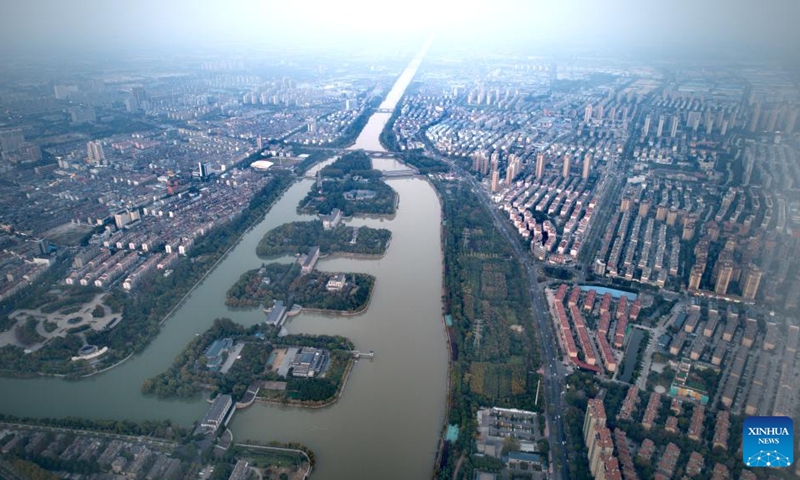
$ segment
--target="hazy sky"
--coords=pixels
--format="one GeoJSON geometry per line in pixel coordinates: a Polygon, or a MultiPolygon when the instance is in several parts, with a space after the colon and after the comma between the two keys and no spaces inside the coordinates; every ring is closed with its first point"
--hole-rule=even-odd
{"type": "Polygon", "coordinates": [[[667,43],[693,46],[698,44],[771,46],[800,50],[800,28],[794,25],[800,20],[800,0],[396,0],[130,0],[2,0],[4,4],[0,18],[0,41],[6,49],[30,45],[53,47],[76,46],[80,48],[122,48],[126,46],[167,47],[225,42],[291,43],[300,42],[329,44],[343,38],[364,42],[385,37],[422,37],[433,31],[443,37],[454,35],[480,43],[510,39],[518,42],[611,44],[630,43],[667,43]]]}

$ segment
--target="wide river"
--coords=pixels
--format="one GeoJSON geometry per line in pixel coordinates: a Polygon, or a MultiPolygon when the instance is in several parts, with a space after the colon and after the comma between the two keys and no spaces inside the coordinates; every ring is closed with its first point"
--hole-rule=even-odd
{"type": "MultiPolygon", "coordinates": [[[[342,399],[332,406],[317,410],[257,404],[236,414],[231,425],[235,440],[302,442],[316,452],[317,462],[314,479],[430,479],[444,414],[447,376],[447,349],[442,317],[442,257],[440,245],[441,208],[434,190],[424,179],[389,179],[388,183],[400,196],[398,212],[392,219],[353,219],[349,224],[386,228],[392,231],[392,241],[386,255],[378,260],[324,259],[318,263],[319,270],[365,272],[377,277],[370,307],[362,316],[345,317],[302,314],[287,322],[289,333],[334,334],[350,337],[358,350],[375,350],[375,360],[362,360],[354,367],[342,399]]],[[[254,253],[259,239],[269,230],[287,222],[312,218],[296,214],[296,207],[312,185],[312,180],[300,180],[290,187],[259,224],[255,226],[195,290],[166,323],[146,351],[111,371],[80,381],[45,378],[26,380],[0,378],[0,412],[22,416],[51,417],[71,416],[118,419],[171,419],[185,425],[201,418],[208,406],[200,397],[191,401],[163,401],[140,394],[141,382],[167,369],[177,355],[196,334],[208,329],[216,317],[228,317],[247,326],[265,319],[260,309],[236,310],[224,306],[226,290],[246,271],[263,263],[254,253]]],[[[378,136],[391,114],[375,113],[352,147],[381,152],[378,136]]],[[[414,76],[427,45],[398,79],[380,108],[393,109],[414,76]]],[[[375,159],[375,169],[396,169],[400,165],[395,160],[375,159]]]]}

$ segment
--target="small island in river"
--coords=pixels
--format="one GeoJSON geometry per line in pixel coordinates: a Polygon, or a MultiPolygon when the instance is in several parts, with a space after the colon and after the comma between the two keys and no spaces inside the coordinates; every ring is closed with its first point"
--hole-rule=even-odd
{"type": "Polygon", "coordinates": [[[296,263],[290,264],[271,263],[256,269],[245,272],[227,292],[226,305],[237,307],[257,307],[261,305],[271,307],[276,300],[286,305],[299,304],[305,309],[312,309],[335,313],[351,314],[360,312],[368,305],[375,278],[369,274],[349,273],[329,273],[313,270],[304,274],[301,265],[296,263]]]}
{"type": "Polygon", "coordinates": [[[257,399],[262,401],[312,407],[324,406],[337,399],[353,361],[353,345],[349,340],[338,336],[291,335],[279,337],[275,328],[262,324],[247,328],[224,318],[215,320],[212,327],[192,340],[178,356],[167,371],[145,381],[141,388],[143,393],[156,395],[160,398],[187,398],[206,390],[213,394],[230,394],[242,409],[257,399]]]}
{"type": "Polygon", "coordinates": [[[325,223],[319,220],[311,221],[286,223],[266,233],[259,243],[256,249],[257,255],[261,257],[272,257],[280,255],[304,253],[313,246],[319,246],[321,255],[339,254],[350,256],[380,256],[384,254],[391,238],[391,232],[386,229],[376,229],[364,226],[359,228],[346,226],[338,223],[334,225],[326,219],[325,223]]]}
{"type": "Polygon", "coordinates": [[[328,215],[335,209],[339,209],[345,217],[357,214],[378,215],[392,215],[396,212],[397,197],[396,192],[381,179],[381,172],[373,169],[370,157],[362,151],[353,151],[344,155],[333,163],[323,168],[318,174],[316,185],[301,202],[297,210],[301,213],[328,215]]]}

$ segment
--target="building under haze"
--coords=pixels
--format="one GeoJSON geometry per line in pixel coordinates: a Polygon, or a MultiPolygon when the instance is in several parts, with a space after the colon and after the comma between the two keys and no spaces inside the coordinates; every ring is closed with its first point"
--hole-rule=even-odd
{"type": "Polygon", "coordinates": [[[97,141],[91,141],[87,143],[87,163],[94,166],[106,164],[106,159],[102,144],[101,142],[97,141]]]}
{"type": "Polygon", "coordinates": [[[10,129],[0,130],[0,148],[2,148],[2,157],[4,161],[11,163],[24,163],[35,162],[41,159],[41,151],[39,147],[26,141],[21,128],[12,128],[10,129]]]}

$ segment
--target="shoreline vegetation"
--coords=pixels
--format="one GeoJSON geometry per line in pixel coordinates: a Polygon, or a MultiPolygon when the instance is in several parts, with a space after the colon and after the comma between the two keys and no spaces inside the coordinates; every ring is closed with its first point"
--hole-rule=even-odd
{"type": "MultiPolygon", "coordinates": [[[[402,161],[419,169],[421,174],[426,174],[438,197],[442,207],[443,295],[443,317],[448,314],[452,320],[451,327],[444,321],[450,356],[449,361],[446,415],[435,460],[433,478],[450,480],[456,471],[468,478],[484,463],[474,447],[473,432],[478,431],[474,411],[483,405],[517,408],[540,412],[543,404],[534,402],[541,361],[536,338],[529,297],[517,280],[522,277],[521,265],[507,261],[513,254],[501,235],[491,235],[495,230],[494,224],[475,193],[460,180],[449,180],[436,174],[450,171],[448,164],[415,152],[407,152],[402,161]],[[459,433],[455,442],[444,438],[449,425],[456,427],[459,433]],[[476,254],[487,252],[497,253],[491,257],[476,254]],[[482,332],[478,340],[475,335],[476,330],[482,332]]],[[[396,150],[395,137],[391,129],[398,110],[394,113],[382,132],[380,140],[388,150],[396,150]]]]}
{"type": "Polygon", "coordinates": [[[452,326],[446,328],[451,347],[451,364],[447,423],[458,428],[459,434],[456,441],[442,441],[433,478],[451,478],[459,463],[468,475],[481,463],[470,434],[478,429],[473,411],[480,406],[489,405],[541,412],[543,404],[535,402],[535,392],[541,364],[531,312],[530,300],[525,287],[517,280],[523,276],[519,263],[507,261],[513,256],[510,247],[501,235],[491,235],[496,227],[475,193],[460,180],[433,179],[433,184],[440,195],[443,211],[444,263],[446,294],[444,298],[444,309],[452,318],[452,326]],[[490,257],[475,254],[493,252],[498,255],[490,257]],[[481,331],[480,341],[475,340],[474,331],[481,331]]]}
{"type": "MultiPolygon", "coordinates": [[[[289,172],[277,172],[241,213],[231,221],[215,228],[197,242],[186,259],[178,263],[172,274],[167,277],[159,275],[131,295],[115,287],[105,298],[105,303],[115,315],[122,313],[122,319],[111,330],[84,332],[86,343],[110,347],[109,351],[93,365],[84,360],[71,361],[83,341],[74,334],[55,338],[39,350],[26,354],[22,347],[8,345],[0,349],[0,362],[3,366],[0,375],[19,378],[32,378],[42,376],[58,376],[73,379],[89,377],[117,366],[134,354],[142,353],[159,332],[161,324],[174,313],[188,296],[230,251],[251,227],[261,221],[274,204],[294,182],[296,177],[289,172]]],[[[5,314],[20,308],[37,308],[47,302],[47,293],[58,279],[53,275],[45,275],[43,280],[2,305],[0,313],[5,314]]],[[[66,258],[57,265],[68,265],[66,258]]]]}
{"type": "Polygon", "coordinates": [[[276,403],[313,407],[332,403],[340,396],[354,360],[351,352],[355,346],[347,339],[339,336],[291,335],[280,337],[274,327],[261,324],[246,328],[226,318],[217,318],[210,329],[190,341],[165,372],[144,381],[141,387],[142,393],[162,399],[177,398],[190,398],[208,390],[211,398],[219,394],[230,394],[236,403],[241,400],[251,385],[260,384],[258,402],[261,397],[276,403]],[[286,349],[293,347],[310,347],[327,350],[330,354],[329,365],[320,377],[305,378],[288,375],[284,378],[278,372],[286,349]],[[231,365],[221,368],[210,367],[209,350],[216,342],[224,339],[229,339],[230,348],[222,353],[219,364],[224,365],[236,356],[231,365]]]}

